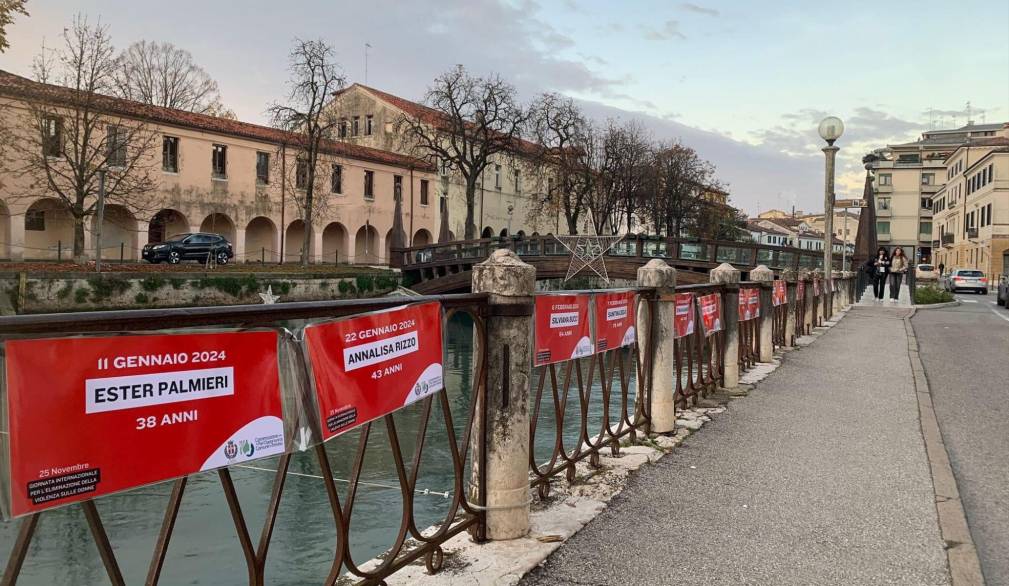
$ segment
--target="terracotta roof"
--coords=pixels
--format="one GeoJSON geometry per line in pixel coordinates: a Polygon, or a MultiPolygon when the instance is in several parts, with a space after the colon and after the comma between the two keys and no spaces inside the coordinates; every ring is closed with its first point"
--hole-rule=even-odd
{"type": "MultiPolygon", "coordinates": [[[[190,112],[161,107],[109,96],[97,95],[95,109],[104,113],[142,120],[153,123],[169,125],[277,144],[292,144],[299,140],[298,134],[275,128],[190,112]]],[[[77,92],[69,88],[36,82],[0,69],[0,96],[17,99],[41,101],[58,106],[70,106],[78,100],[77,92]]],[[[413,157],[343,142],[326,140],[323,144],[323,150],[328,154],[382,164],[434,171],[435,167],[430,163],[413,157]]]]}
{"type": "MultiPolygon", "coordinates": [[[[432,126],[441,127],[447,123],[448,119],[447,115],[439,111],[429,107],[360,83],[355,83],[350,86],[333,94],[335,98],[357,87],[366,91],[402,111],[407,115],[432,126]]],[[[520,153],[528,155],[536,155],[542,151],[542,147],[536,143],[519,138],[516,138],[514,148],[520,153]]]]}

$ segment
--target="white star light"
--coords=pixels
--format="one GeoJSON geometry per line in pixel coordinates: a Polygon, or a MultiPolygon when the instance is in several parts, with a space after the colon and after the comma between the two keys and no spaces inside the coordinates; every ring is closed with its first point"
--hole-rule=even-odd
{"type": "Polygon", "coordinates": [[[272,285],[268,287],[267,293],[259,293],[259,297],[260,296],[264,304],[275,304],[281,297],[272,293],[272,285]]]}
{"type": "Polygon", "coordinates": [[[565,283],[587,267],[605,282],[609,284],[608,276],[605,265],[604,256],[609,250],[624,238],[624,236],[599,236],[593,222],[589,221],[587,228],[593,233],[573,236],[554,236],[571,254],[570,262],[565,279],[565,283]]]}

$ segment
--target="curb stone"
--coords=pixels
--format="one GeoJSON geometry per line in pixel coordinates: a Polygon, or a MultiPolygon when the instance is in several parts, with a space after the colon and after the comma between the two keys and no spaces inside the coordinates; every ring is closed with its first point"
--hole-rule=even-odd
{"type": "Polygon", "coordinates": [[[962,303],[958,300],[954,300],[956,301],[933,304],[919,305],[915,305],[912,307],[916,310],[929,309],[939,309],[958,306],[962,303]]]}
{"type": "Polygon", "coordinates": [[[917,306],[903,319],[908,339],[908,350],[918,402],[921,430],[931,471],[936,504],[937,517],[941,535],[946,545],[948,567],[953,586],[983,586],[985,582],[980,563],[972,537],[942,434],[934,409],[929,384],[920,357],[918,343],[910,320],[921,306],[917,306]]]}

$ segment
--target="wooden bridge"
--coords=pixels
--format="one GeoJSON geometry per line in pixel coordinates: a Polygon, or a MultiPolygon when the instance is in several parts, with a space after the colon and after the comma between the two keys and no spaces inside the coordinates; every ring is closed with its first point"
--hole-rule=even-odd
{"type": "MultiPolygon", "coordinates": [[[[758,265],[765,265],[777,272],[783,269],[823,268],[822,251],[802,250],[790,247],[771,246],[748,242],[689,239],[637,235],[627,237],[608,251],[605,257],[607,271],[610,278],[636,280],[637,269],[653,258],[660,258],[678,270],[678,284],[708,283],[707,272],[725,261],[742,271],[744,280],[748,278],[748,271],[758,265]]],[[[538,280],[565,278],[570,260],[570,252],[553,235],[537,236],[500,237],[426,245],[392,250],[391,265],[403,271],[405,285],[422,294],[435,294],[469,291],[472,265],[484,261],[496,248],[512,249],[526,262],[536,267],[538,280]]],[[[840,269],[841,257],[835,253],[834,270],[840,269]]]]}

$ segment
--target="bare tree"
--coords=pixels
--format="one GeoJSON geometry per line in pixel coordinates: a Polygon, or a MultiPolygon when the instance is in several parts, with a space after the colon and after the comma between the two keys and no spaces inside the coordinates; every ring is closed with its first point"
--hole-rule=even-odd
{"type": "Polygon", "coordinates": [[[9,46],[6,35],[6,27],[13,22],[14,17],[17,13],[28,17],[28,13],[25,7],[27,0],[0,0],[0,53],[4,52],[9,46]]]}
{"type": "Polygon", "coordinates": [[[234,114],[225,108],[221,102],[218,85],[207,72],[194,62],[190,53],[167,42],[138,41],[130,45],[116,59],[114,86],[115,95],[131,100],[153,105],[205,114],[234,118],[234,114]]]}
{"type": "Polygon", "coordinates": [[[427,93],[425,101],[430,110],[420,116],[404,115],[400,122],[405,131],[405,136],[417,155],[441,163],[450,170],[459,174],[464,181],[466,202],[465,239],[474,239],[477,232],[474,215],[477,186],[484,171],[497,154],[516,149],[516,145],[527,116],[526,112],[517,101],[515,88],[496,75],[485,78],[471,76],[463,66],[459,65],[438,77],[427,93]]]}
{"type": "Polygon", "coordinates": [[[615,121],[610,121],[600,141],[602,146],[600,181],[592,204],[597,224],[597,230],[603,231],[603,222],[607,222],[612,233],[619,231],[622,223],[627,231],[635,227],[635,216],[647,195],[649,168],[653,154],[651,140],[643,126],[633,121],[618,125],[615,121]]]}
{"type": "Polygon", "coordinates": [[[695,217],[703,202],[700,195],[705,188],[713,183],[714,167],[708,162],[701,159],[693,149],[679,143],[669,143],[658,147],[653,157],[652,170],[652,195],[648,199],[648,205],[654,228],[659,235],[679,236],[695,217]]]}
{"type": "Polygon", "coordinates": [[[14,123],[10,148],[14,174],[27,179],[28,189],[13,198],[30,200],[42,197],[55,198],[74,220],[73,256],[76,262],[81,263],[85,256],[85,220],[94,213],[98,202],[99,174],[105,172],[105,198],[107,203],[117,203],[136,213],[150,209],[151,195],[157,184],[155,172],[157,135],[143,121],[116,116],[114,101],[104,95],[112,88],[115,65],[112,46],[106,28],[100,24],[90,25],[85,17],[77,15],[71,27],[64,30],[62,47],[51,52],[43,51],[34,62],[35,77],[40,82],[59,86],[46,94],[52,99],[26,101],[19,117],[14,123]]]}
{"type": "MultiPolygon", "coordinates": [[[[569,234],[577,234],[579,218],[594,201],[600,178],[600,158],[599,137],[591,124],[572,100],[554,93],[547,93],[540,96],[529,109],[529,125],[538,146],[532,167],[541,197],[532,205],[531,214],[560,213],[564,215],[569,234]]],[[[597,209],[596,222],[605,221],[605,215],[599,219],[597,209]]]]}
{"type": "Polygon", "coordinates": [[[292,168],[295,188],[292,192],[301,211],[305,227],[301,255],[302,264],[307,267],[313,236],[313,222],[324,207],[330,190],[322,188],[328,175],[320,172],[320,161],[327,139],[338,122],[335,110],[325,107],[331,95],[344,87],[346,82],[335,59],[335,50],[322,40],[307,40],[295,39],[293,49],[290,54],[290,87],[288,103],[270,105],[268,112],[275,126],[290,131],[293,136],[293,143],[287,146],[294,156],[295,164],[287,167],[292,168]]]}

